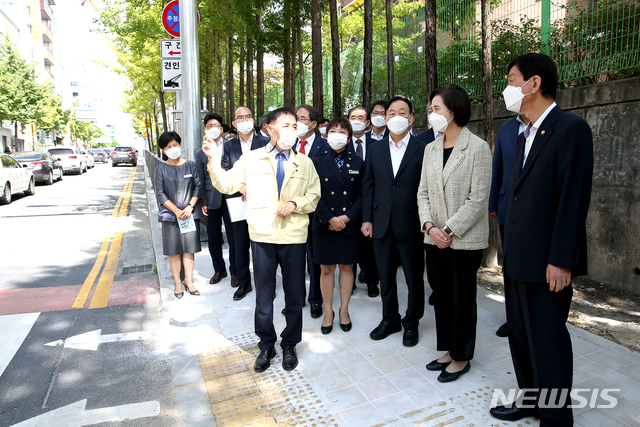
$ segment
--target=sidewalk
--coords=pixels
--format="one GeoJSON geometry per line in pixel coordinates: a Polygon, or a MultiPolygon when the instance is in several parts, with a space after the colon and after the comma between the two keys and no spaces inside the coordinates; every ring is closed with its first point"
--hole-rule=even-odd
{"type": "MultiPolygon", "coordinates": [[[[507,340],[496,336],[495,331],[504,321],[504,298],[478,287],[478,318],[476,351],[470,372],[453,383],[443,384],[437,381],[438,373],[426,371],[425,365],[442,354],[435,350],[435,324],[433,308],[427,304],[424,316],[420,323],[420,342],[415,348],[402,347],[402,333],[394,334],[382,341],[371,341],[368,333],[379,324],[381,313],[381,298],[368,298],[364,284],[355,291],[350,304],[353,329],[347,334],[335,325],[332,333],[325,336],[320,333],[322,318],[312,319],[306,306],[304,310],[302,342],[296,347],[300,363],[294,371],[286,372],[281,368],[282,354],[278,343],[276,356],[267,372],[255,373],[252,365],[259,351],[253,325],[255,290],[241,301],[233,302],[229,277],[216,285],[209,285],[208,280],[214,274],[206,244],[195,258],[194,283],[203,296],[195,297],[187,294],[180,301],[173,296],[174,287],[168,262],[162,254],[162,239],[154,193],[147,173],[149,209],[164,313],[171,335],[167,340],[174,373],[174,385],[181,387],[177,394],[179,408],[193,417],[180,420],[190,426],[341,426],[345,427],[386,426],[536,426],[538,422],[528,418],[512,423],[498,421],[488,414],[494,389],[502,389],[506,395],[516,384],[507,340]]],[[[574,389],[621,389],[608,394],[618,399],[616,407],[609,409],[573,409],[577,426],[592,427],[640,426],[640,355],[588,332],[569,325],[574,351],[574,389]]],[[[284,294],[279,287],[274,304],[274,324],[279,335],[285,325],[280,311],[284,306],[284,294]]],[[[401,268],[397,274],[401,313],[405,309],[407,292],[401,268]]],[[[334,295],[334,310],[340,306],[337,289],[334,295]]],[[[591,390],[580,394],[591,402],[591,390]]],[[[609,402],[600,398],[595,404],[605,405],[609,402]]]]}

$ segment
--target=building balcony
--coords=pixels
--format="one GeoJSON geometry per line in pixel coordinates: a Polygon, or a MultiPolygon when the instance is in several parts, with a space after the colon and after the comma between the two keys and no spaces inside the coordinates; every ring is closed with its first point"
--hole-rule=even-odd
{"type": "Polygon", "coordinates": [[[43,47],[43,55],[45,63],[51,66],[55,65],[54,56],[52,52],[46,47],[43,47]]]}
{"type": "Polygon", "coordinates": [[[47,25],[46,21],[42,21],[44,22],[41,22],[41,31],[44,38],[44,42],[47,43],[53,43],[53,36],[51,28],[47,25]]]}
{"type": "Polygon", "coordinates": [[[55,2],[52,0],[40,0],[40,4],[41,16],[43,20],[52,20],[53,18],[53,12],[50,6],[51,4],[55,5],[55,2]]]}

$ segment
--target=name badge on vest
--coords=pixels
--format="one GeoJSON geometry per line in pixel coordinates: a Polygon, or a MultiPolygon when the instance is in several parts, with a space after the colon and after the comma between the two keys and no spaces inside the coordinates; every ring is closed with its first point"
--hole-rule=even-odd
{"type": "Polygon", "coordinates": [[[359,174],[359,170],[351,170],[351,169],[347,172],[350,174],[359,174]]]}
{"type": "Polygon", "coordinates": [[[186,174],[188,175],[184,175],[184,177],[185,179],[190,178],[194,177],[193,176],[192,174],[186,174]]]}

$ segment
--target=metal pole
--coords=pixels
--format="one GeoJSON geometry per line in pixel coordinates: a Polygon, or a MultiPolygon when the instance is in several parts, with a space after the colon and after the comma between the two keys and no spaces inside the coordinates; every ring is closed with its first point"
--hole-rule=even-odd
{"type": "Polygon", "coordinates": [[[541,15],[542,38],[541,40],[543,54],[544,53],[548,55],[550,54],[550,19],[551,9],[550,5],[551,1],[549,0],[542,0],[541,15]]]}
{"type": "Polygon", "coordinates": [[[197,4],[195,0],[179,0],[180,24],[180,37],[182,46],[183,118],[183,144],[186,160],[195,160],[195,153],[201,146],[201,140],[202,136],[200,118],[199,55],[197,24],[197,4]]]}

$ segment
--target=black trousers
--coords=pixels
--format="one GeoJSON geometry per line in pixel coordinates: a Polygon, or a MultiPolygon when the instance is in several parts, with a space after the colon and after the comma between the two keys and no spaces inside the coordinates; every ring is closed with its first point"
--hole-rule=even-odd
{"type": "Polygon", "coordinates": [[[312,239],[313,233],[311,229],[311,217],[310,222],[307,241],[305,245],[305,249],[310,280],[308,299],[309,304],[322,304],[323,302],[321,291],[320,283],[321,267],[313,262],[313,244],[312,239]]]}
{"type": "Polygon", "coordinates": [[[373,239],[373,248],[380,278],[381,296],[383,304],[383,321],[392,323],[401,321],[404,330],[416,330],[424,313],[425,299],[423,273],[424,267],[423,244],[421,240],[407,241],[401,241],[395,238],[390,226],[388,232],[380,239],[373,239]],[[407,310],[404,318],[400,318],[397,290],[397,263],[399,259],[403,268],[408,289],[408,299],[407,310]]]}
{"type": "Polygon", "coordinates": [[[367,285],[377,285],[380,281],[378,270],[373,248],[373,239],[369,237],[365,237],[361,232],[358,232],[359,251],[360,251],[358,264],[354,265],[354,284],[357,277],[357,265],[359,265],[361,270],[364,272],[364,280],[367,285]]]}
{"type": "Polygon", "coordinates": [[[250,263],[250,253],[251,241],[249,235],[248,225],[246,220],[233,222],[232,225],[235,243],[236,265],[236,270],[239,286],[251,284],[250,263]]]}
{"type": "Polygon", "coordinates": [[[228,244],[229,244],[229,262],[230,266],[229,270],[231,275],[236,275],[236,263],[235,242],[232,223],[230,220],[228,209],[224,199],[219,209],[208,209],[207,225],[208,237],[208,245],[215,273],[220,273],[225,271],[226,267],[223,255],[223,246],[222,223],[224,221],[228,244]]]}
{"type": "Polygon", "coordinates": [[[287,244],[283,245],[266,243],[252,242],[252,249],[254,268],[254,277],[256,288],[255,333],[260,338],[259,347],[261,351],[266,351],[274,347],[277,337],[273,322],[273,301],[276,285],[276,272],[279,264],[281,268],[285,303],[285,312],[286,326],[281,335],[281,347],[294,346],[301,341],[302,325],[302,311],[305,295],[305,259],[304,244],[287,244]]]}
{"type": "Polygon", "coordinates": [[[432,285],[434,293],[435,303],[434,308],[435,313],[438,351],[449,351],[452,358],[457,361],[465,361],[473,359],[474,355],[476,336],[477,312],[476,296],[477,292],[476,276],[482,260],[482,250],[455,250],[450,248],[440,249],[434,245],[427,245],[427,269],[433,279],[432,285]]]}
{"type": "Polygon", "coordinates": [[[573,377],[573,354],[570,336],[566,326],[573,292],[571,284],[559,292],[551,292],[547,283],[528,283],[513,280],[504,272],[506,310],[509,329],[509,343],[518,385],[522,389],[532,389],[545,390],[544,395],[548,399],[555,392],[558,400],[562,389],[567,389],[567,398],[560,408],[546,408],[539,406],[542,392],[534,393],[538,399],[536,405],[542,417],[540,427],[563,426],[573,426],[573,417],[569,398],[573,377]]]}

